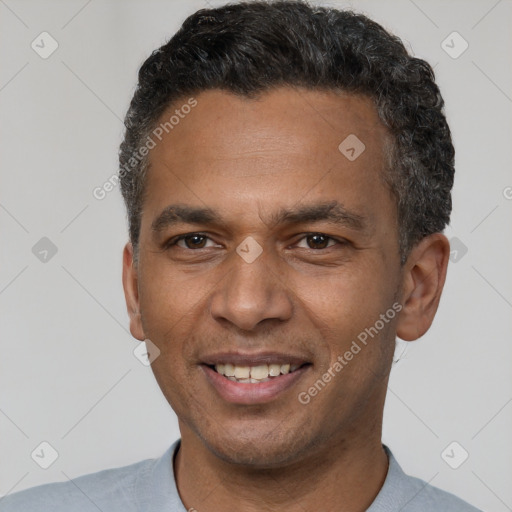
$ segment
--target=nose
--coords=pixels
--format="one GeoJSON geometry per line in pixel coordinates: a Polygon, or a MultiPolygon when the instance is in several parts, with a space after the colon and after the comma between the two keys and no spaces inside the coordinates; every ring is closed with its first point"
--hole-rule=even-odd
{"type": "Polygon", "coordinates": [[[211,300],[211,314],[216,321],[228,322],[243,330],[250,331],[270,320],[286,321],[292,316],[293,304],[290,298],[290,292],[285,283],[283,274],[279,275],[276,267],[271,267],[271,263],[267,257],[262,254],[259,258],[249,264],[237,255],[233,253],[230,270],[225,279],[221,281],[211,300]]]}

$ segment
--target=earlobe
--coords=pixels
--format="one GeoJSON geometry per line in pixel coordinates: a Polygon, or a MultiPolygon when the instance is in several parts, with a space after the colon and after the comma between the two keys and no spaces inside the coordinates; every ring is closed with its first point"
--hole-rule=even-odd
{"type": "Polygon", "coordinates": [[[140,312],[137,268],[133,261],[133,248],[132,244],[128,242],[125,246],[123,252],[123,267],[122,278],[126,304],[130,320],[130,331],[133,336],[141,342],[145,339],[140,312]]]}
{"type": "Polygon", "coordinates": [[[430,327],[438,307],[445,281],[450,251],[448,239],[442,233],[436,233],[423,238],[411,251],[403,270],[402,303],[403,307],[397,323],[397,336],[406,341],[413,341],[424,335],[430,327]]]}

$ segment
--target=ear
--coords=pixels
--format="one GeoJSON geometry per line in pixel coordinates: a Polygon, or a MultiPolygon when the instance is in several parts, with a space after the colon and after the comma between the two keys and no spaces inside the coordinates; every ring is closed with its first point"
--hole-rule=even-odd
{"type": "Polygon", "coordinates": [[[133,259],[133,247],[131,243],[127,243],[124,248],[123,253],[123,271],[122,275],[123,285],[127,309],[130,319],[130,331],[133,336],[140,341],[143,341],[145,338],[143,330],[139,305],[138,278],[137,267],[133,259]]]}
{"type": "Polygon", "coordinates": [[[440,233],[435,233],[424,238],[412,249],[403,270],[402,301],[403,308],[398,318],[397,325],[397,336],[406,341],[413,341],[425,334],[431,325],[438,307],[445,281],[450,252],[450,247],[448,239],[440,233]]]}

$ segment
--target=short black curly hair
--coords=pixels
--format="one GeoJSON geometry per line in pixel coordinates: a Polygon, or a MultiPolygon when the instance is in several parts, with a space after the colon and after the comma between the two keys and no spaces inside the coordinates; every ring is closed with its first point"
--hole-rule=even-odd
{"type": "Polygon", "coordinates": [[[454,150],[448,125],[443,111],[444,104],[431,67],[427,62],[409,55],[401,40],[367,17],[351,11],[313,5],[297,0],[263,1],[259,0],[225,5],[219,8],[201,9],[187,18],[177,33],[164,45],[153,52],[140,68],[137,87],[125,118],[125,136],[119,151],[121,189],[128,213],[130,240],[137,256],[148,156],[140,156],[140,149],[164,112],[173,102],[209,89],[220,89],[250,98],[279,86],[303,87],[312,90],[339,90],[367,96],[374,102],[379,117],[391,135],[392,143],[384,178],[397,200],[399,247],[402,265],[413,246],[427,235],[443,231],[449,221],[454,170],[454,150]]]}

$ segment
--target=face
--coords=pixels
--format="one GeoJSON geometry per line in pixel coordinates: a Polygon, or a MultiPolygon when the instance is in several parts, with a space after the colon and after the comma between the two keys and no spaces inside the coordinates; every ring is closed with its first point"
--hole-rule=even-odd
{"type": "MultiPolygon", "coordinates": [[[[383,180],[387,134],[370,99],[353,95],[282,88],[250,100],[221,91],[206,91],[196,97],[197,104],[151,151],[141,226],[138,265],[132,267],[129,246],[125,254],[125,288],[132,315],[131,332],[138,340],[149,339],[161,350],[151,367],[161,388],[178,417],[183,437],[198,438],[209,451],[227,461],[270,468],[296,461],[333,444],[363,441],[371,429],[379,429],[388,375],[394,348],[396,315],[390,313],[402,286],[395,201],[383,180]],[[350,136],[340,152],[337,146],[350,136]]],[[[161,120],[168,119],[179,105],[173,105],[161,120]]]]}

